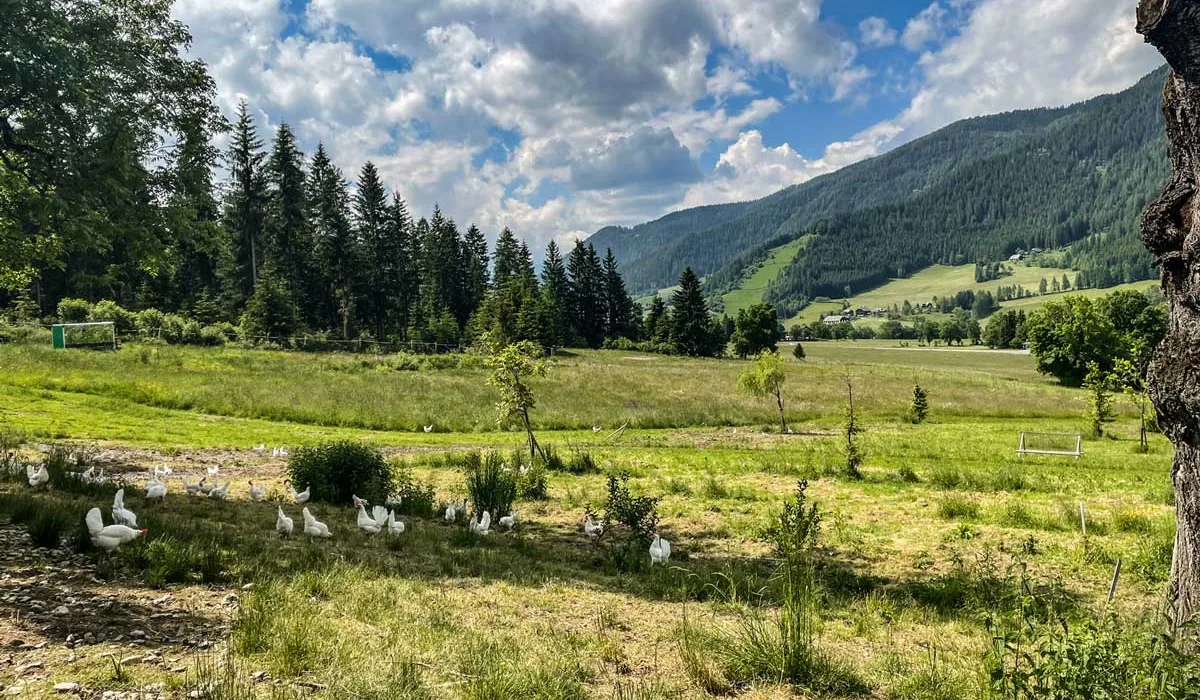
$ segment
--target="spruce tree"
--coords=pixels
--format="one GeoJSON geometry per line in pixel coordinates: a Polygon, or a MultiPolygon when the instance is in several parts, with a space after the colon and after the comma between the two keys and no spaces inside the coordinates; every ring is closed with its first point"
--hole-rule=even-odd
{"type": "Polygon", "coordinates": [[[463,248],[463,272],[464,298],[468,315],[475,313],[486,299],[490,284],[488,267],[489,263],[488,247],[486,238],[480,229],[472,224],[465,233],[463,248]]]}
{"type": "Polygon", "coordinates": [[[403,337],[407,337],[408,330],[411,325],[413,309],[419,294],[419,272],[417,262],[419,255],[419,247],[416,233],[405,203],[397,191],[388,209],[387,232],[393,252],[394,263],[391,272],[395,275],[393,290],[396,295],[392,315],[395,330],[403,337]]]}
{"type": "Polygon", "coordinates": [[[272,251],[275,270],[290,296],[295,315],[310,324],[318,324],[321,320],[317,313],[321,291],[319,284],[314,284],[312,252],[313,243],[307,220],[304,162],[304,157],[298,148],[294,133],[288,123],[282,123],[276,133],[271,153],[266,164],[266,176],[268,191],[267,224],[267,240],[272,251]]]}
{"type": "Polygon", "coordinates": [[[605,313],[603,269],[593,246],[578,241],[568,258],[567,269],[570,281],[570,299],[569,314],[574,331],[584,344],[593,348],[600,347],[604,339],[605,313]]]}
{"type": "Polygon", "coordinates": [[[520,245],[511,230],[505,227],[498,237],[495,249],[492,278],[494,287],[498,289],[504,287],[510,279],[517,277],[521,274],[522,262],[521,258],[520,245]]]}
{"type": "Polygon", "coordinates": [[[390,236],[387,193],[374,164],[369,161],[362,166],[353,200],[353,216],[357,242],[361,246],[362,278],[367,287],[359,297],[359,309],[363,317],[369,320],[372,334],[379,340],[385,340],[391,331],[390,314],[394,308],[398,290],[394,289],[396,278],[393,270],[396,254],[394,243],[390,236]]]}
{"type": "Polygon", "coordinates": [[[716,354],[717,350],[712,318],[701,290],[700,280],[688,266],[679,277],[679,288],[673,293],[673,324],[671,336],[672,343],[679,354],[694,356],[708,356],[716,354]]]}
{"type": "Polygon", "coordinates": [[[540,339],[543,345],[550,347],[566,345],[571,341],[567,318],[567,311],[570,291],[566,270],[557,244],[551,240],[547,246],[542,268],[540,292],[540,339]]]}
{"type": "Polygon", "coordinates": [[[324,282],[322,306],[327,327],[337,327],[344,339],[349,337],[359,285],[360,261],[359,249],[350,221],[349,200],[345,181],[341,171],[330,161],[323,144],[319,144],[311,163],[307,188],[309,220],[324,282]]]}
{"type": "Polygon", "coordinates": [[[606,316],[605,332],[607,337],[612,338],[636,336],[636,329],[634,320],[635,306],[627,291],[611,249],[607,249],[603,263],[604,283],[604,296],[606,316]]]}
{"type": "MultiPolygon", "coordinates": [[[[183,309],[196,317],[198,305],[209,304],[221,297],[222,288],[219,272],[229,251],[227,230],[220,224],[220,211],[214,195],[212,175],[219,159],[219,152],[210,144],[215,129],[209,117],[203,113],[183,121],[180,137],[171,154],[170,183],[164,222],[175,235],[173,275],[159,275],[165,283],[152,300],[154,306],[183,309]]],[[[213,322],[218,318],[206,318],[205,322],[213,322]]]]}
{"type": "Polygon", "coordinates": [[[266,201],[265,182],[262,164],[265,156],[262,150],[263,144],[257,133],[253,118],[250,114],[247,104],[244,100],[239,103],[237,116],[227,157],[232,182],[225,209],[225,220],[233,239],[234,286],[238,299],[244,300],[252,294],[257,280],[258,270],[263,261],[263,233],[266,201]]]}
{"type": "Polygon", "coordinates": [[[921,387],[919,383],[914,383],[912,399],[910,407],[909,416],[911,422],[920,424],[925,420],[928,410],[928,396],[926,391],[921,387]]]}

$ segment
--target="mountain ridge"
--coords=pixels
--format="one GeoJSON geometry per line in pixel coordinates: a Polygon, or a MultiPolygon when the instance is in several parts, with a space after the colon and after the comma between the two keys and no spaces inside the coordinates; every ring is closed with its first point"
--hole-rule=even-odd
{"type": "MultiPolygon", "coordinates": [[[[816,234],[816,244],[783,273],[780,288],[768,294],[773,302],[795,306],[818,290],[829,291],[841,255],[856,266],[861,262],[835,244],[838,237],[891,249],[894,242],[864,211],[889,220],[909,237],[930,235],[929,215],[948,216],[967,233],[960,245],[945,243],[947,231],[931,231],[943,244],[960,250],[933,251],[926,245],[881,276],[878,264],[867,277],[847,276],[854,285],[876,283],[899,271],[910,272],[936,262],[951,262],[955,256],[995,255],[1011,242],[996,235],[999,231],[1012,240],[1051,240],[1067,244],[1114,231],[1119,240],[1120,260],[1104,260],[1106,246],[1094,242],[1080,247],[1111,273],[1115,284],[1127,277],[1151,274],[1148,257],[1128,234],[1136,230],[1134,208],[1151,197],[1166,173],[1165,145],[1156,98],[1166,71],[1164,66],[1124,91],[1067,106],[1014,111],[962,120],[875,157],[751,201],[684,209],[633,227],[604,227],[587,239],[599,247],[612,248],[632,289],[643,291],[671,285],[685,265],[706,276],[711,291],[727,289],[768,250],[801,235],[816,234]],[[1042,148],[1063,158],[1104,159],[1099,165],[1128,182],[1077,187],[1068,179],[1056,185],[1041,174],[1047,164],[1030,160],[1029,148],[1042,148]],[[1061,217],[1045,200],[1032,207],[1014,199],[1019,196],[1040,197],[1016,185],[1024,179],[1076,199],[1063,202],[1061,217]],[[983,212],[973,224],[963,213],[951,215],[928,202],[931,196],[961,200],[962,207],[983,212]],[[1102,212],[1101,196],[1119,197],[1125,203],[1116,211],[1102,212]],[[1127,261],[1139,253],[1144,256],[1134,265],[1127,261]],[[1058,227],[1056,216],[1074,228],[1058,227]],[[1044,236],[1045,226],[1058,229],[1044,236]],[[803,265],[815,266],[806,276],[803,265]]],[[[1054,166],[1062,178],[1088,178],[1087,172],[1054,166]]]]}

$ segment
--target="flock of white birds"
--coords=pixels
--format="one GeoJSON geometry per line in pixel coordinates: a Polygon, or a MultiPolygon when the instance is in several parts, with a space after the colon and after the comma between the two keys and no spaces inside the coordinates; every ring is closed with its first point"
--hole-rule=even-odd
{"type": "MultiPolygon", "coordinates": [[[[148,530],[138,528],[136,514],[125,506],[123,486],[115,494],[111,511],[113,524],[105,526],[100,508],[94,507],[87,512],[85,519],[93,544],[106,552],[112,552],[123,544],[145,536],[148,530]]],[[[394,515],[402,503],[402,498],[393,494],[387,497],[384,505],[369,506],[368,502],[356,496],[352,496],[357,528],[364,533],[398,535],[405,532],[407,526],[394,515]]],[[[179,478],[188,497],[202,497],[223,501],[227,499],[232,480],[220,481],[220,466],[211,466],[199,481],[190,481],[185,475],[179,478]]],[[[333,536],[329,526],[315,518],[306,505],[311,496],[310,486],[299,492],[286,480],[292,504],[302,506],[303,534],[312,537],[329,538],[333,536]]],[[[146,483],[145,496],[147,501],[163,503],[168,493],[167,478],[173,473],[170,467],[154,467],[146,483]]],[[[651,564],[667,564],[671,554],[671,543],[655,532],[649,551],[651,564]]],[[[485,510],[478,514],[472,513],[468,526],[471,533],[485,537],[491,532],[492,514],[485,510]]],[[[26,466],[27,481],[32,488],[41,488],[49,484],[50,476],[45,464],[26,466]]],[[[294,533],[294,520],[286,514],[282,505],[277,508],[276,531],[283,537],[294,533]]],[[[583,532],[591,540],[598,540],[605,531],[604,523],[588,515],[582,525],[583,532]]],[[[453,523],[468,513],[467,500],[447,505],[443,515],[445,522],[453,523]]],[[[79,475],[83,483],[98,484],[107,481],[103,471],[90,467],[79,475]]],[[[266,485],[249,480],[249,498],[256,503],[267,499],[266,485]]],[[[517,523],[517,513],[513,511],[497,520],[500,528],[507,531],[515,530],[517,523]]],[[[272,457],[287,457],[286,448],[272,448],[272,457]]],[[[263,455],[266,451],[265,445],[260,445],[252,450],[263,455]]]]}

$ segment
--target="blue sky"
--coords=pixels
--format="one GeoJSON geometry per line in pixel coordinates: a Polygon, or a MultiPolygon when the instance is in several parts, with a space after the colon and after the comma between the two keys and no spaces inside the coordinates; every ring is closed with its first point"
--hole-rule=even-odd
{"type": "Polygon", "coordinates": [[[420,216],[438,206],[462,224],[477,223],[493,238],[506,225],[539,251],[551,238],[566,243],[608,224],[635,224],[683,207],[756,198],[883,152],[961,118],[1020,108],[1065,104],[1125,88],[1157,65],[1157,57],[1132,30],[1135,0],[177,0],[175,14],[193,30],[193,53],[209,63],[226,113],[245,98],[267,136],[283,121],[292,124],[309,153],[322,141],[349,178],[369,159],[420,216]]]}

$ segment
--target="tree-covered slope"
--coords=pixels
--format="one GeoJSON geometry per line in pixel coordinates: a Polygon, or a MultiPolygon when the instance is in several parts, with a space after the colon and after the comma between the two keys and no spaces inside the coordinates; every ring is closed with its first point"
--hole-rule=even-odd
{"type": "Polygon", "coordinates": [[[620,258],[632,287],[641,290],[671,284],[685,265],[707,276],[713,289],[732,287],[745,267],[760,259],[763,252],[803,233],[816,234],[813,243],[785,271],[769,295],[772,300],[795,303],[817,294],[840,293],[847,284],[858,290],[932,264],[999,256],[1017,247],[1044,246],[1103,236],[1104,243],[1076,243],[1072,263],[1118,282],[1151,275],[1148,259],[1134,236],[1139,210],[1160,186],[1166,171],[1158,96],[1163,76],[1160,70],[1125,92],[1063,108],[1027,110],[961,121],[880,156],[749,203],[690,209],[632,229],[605,228],[595,237],[620,258]]]}

